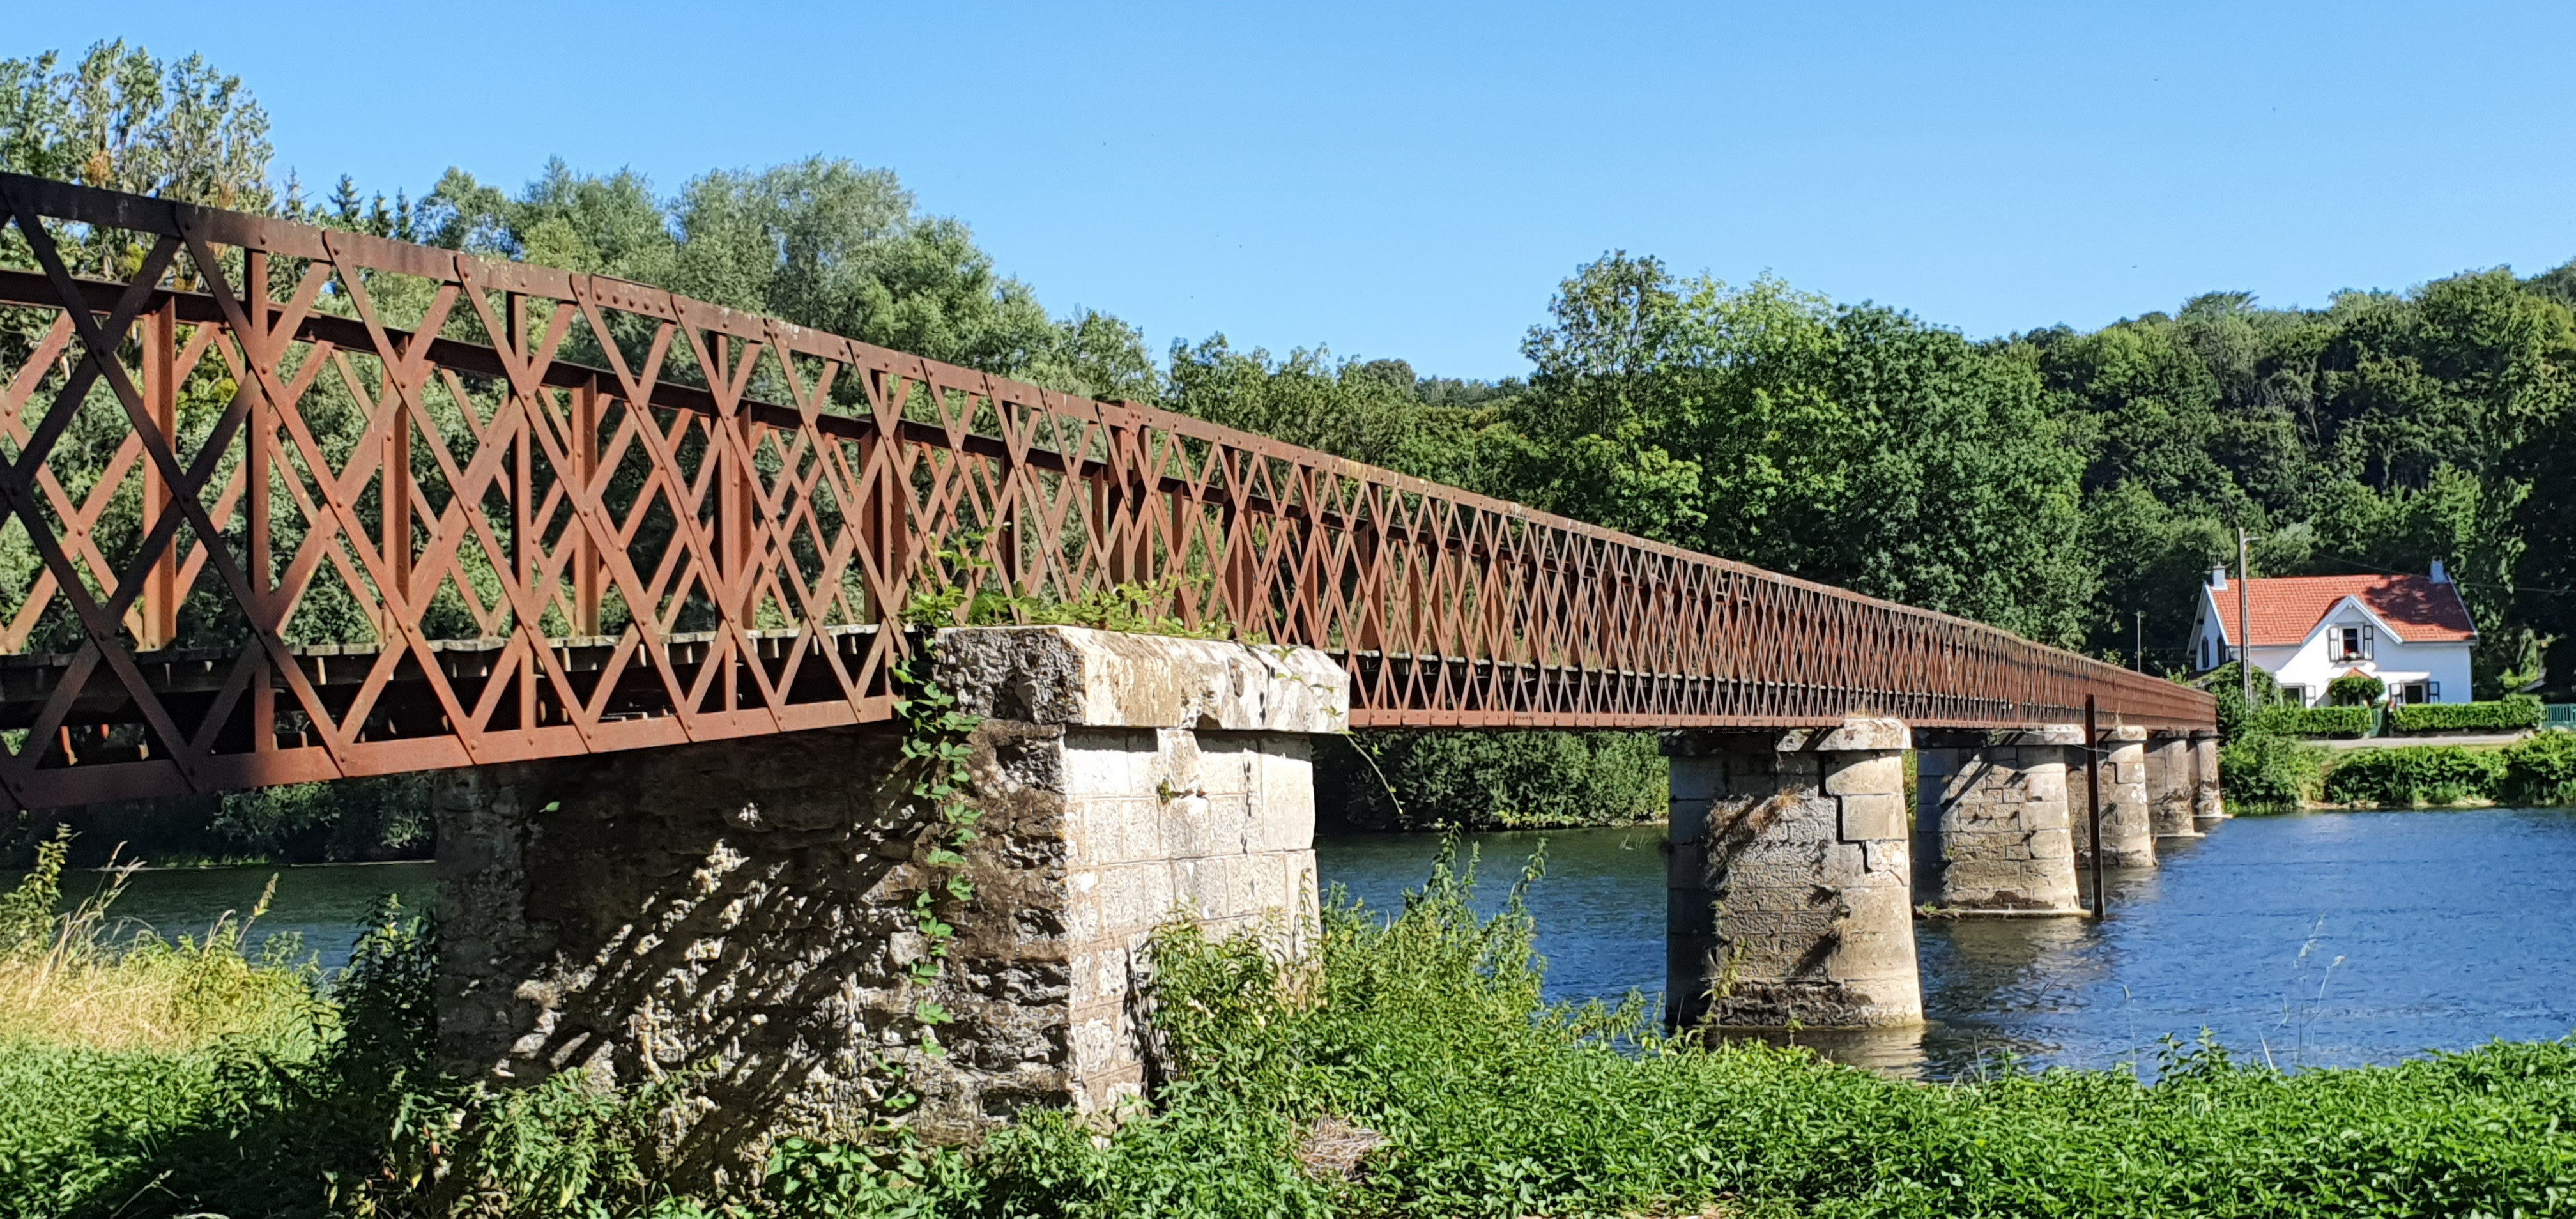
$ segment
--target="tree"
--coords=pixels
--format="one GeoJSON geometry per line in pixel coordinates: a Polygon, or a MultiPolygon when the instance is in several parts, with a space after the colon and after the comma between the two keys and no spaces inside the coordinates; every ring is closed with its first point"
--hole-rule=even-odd
{"type": "Polygon", "coordinates": [[[1536,371],[1508,417],[1529,440],[1514,478],[1523,497],[1558,512],[1801,576],[1987,621],[2052,641],[2080,640],[2094,581],[2080,549],[2080,459],[2063,443],[2030,360],[1875,306],[1841,307],[1768,278],[1740,290],[1707,277],[1678,282],[1655,260],[1614,253],[1577,271],[1552,302],[1553,325],[1534,328],[1523,346],[1536,371]]]}
{"type": "Polygon", "coordinates": [[[891,172],[819,157],[755,172],[718,171],[690,181],[674,200],[659,200],[644,179],[628,170],[602,177],[577,174],[557,160],[515,197],[452,168],[424,202],[428,232],[437,244],[654,284],[717,304],[757,312],[902,351],[1100,398],[1152,398],[1157,382],[1140,334],[1108,314],[1086,310],[1052,321],[1024,283],[998,274],[963,223],[925,214],[891,172]]]}
{"type": "Polygon", "coordinates": [[[236,77],[220,74],[196,54],[171,64],[118,40],[94,44],[74,67],[63,69],[57,53],[0,61],[0,165],[13,172],[239,210],[265,211],[275,199],[267,177],[274,150],[268,141],[268,118],[236,77]]]}

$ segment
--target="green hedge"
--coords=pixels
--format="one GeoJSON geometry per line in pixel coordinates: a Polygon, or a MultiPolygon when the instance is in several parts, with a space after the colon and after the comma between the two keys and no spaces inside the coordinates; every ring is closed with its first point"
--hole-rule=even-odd
{"type": "Polygon", "coordinates": [[[2259,709],[2252,718],[2251,731],[2256,734],[2296,737],[2360,737],[2368,734],[2373,726],[2373,709],[2365,706],[2334,706],[2308,707],[2277,705],[2259,709]]]}
{"type": "Polygon", "coordinates": [[[2501,701],[2458,704],[2420,704],[2395,707],[2390,712],[2389,721],[2392,731],[2404,733],[2455,731],[2520,731],[2538,727],[2545,713],[2539,699],[2528,696],[2513,696],[2501,701]]]}
{"type": "Polygon", "coordinates": [[[2508,765],[2504,752],[2449,746],[2413,746],[2394,748],[2357,750],[2338,760],[2324,781],[2326,799],[2337,803],[2391,806],[2442,805],[2495,797],[2505,777],[2508,765]]]}
{"type": "Polygon", "coordinates": [[[2505,776],[2497,794],[2499,799],[2516,804],[2535,805],[2576,805],[2576,732],[2547,731],[2502,751],[2506,762],[2505,776]]]}

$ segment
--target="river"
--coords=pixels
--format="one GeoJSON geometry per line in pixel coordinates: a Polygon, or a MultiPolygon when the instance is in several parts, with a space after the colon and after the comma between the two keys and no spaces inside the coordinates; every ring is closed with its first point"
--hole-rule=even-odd
{"type": "MultiPolygon", "coordinates": [[[[1835,1057],[1909,1074],[1956,1077],[2013,1054],[2027,1064],[2104,1067],[2140,1058],[2152,1070],[2159,1037],[2196,1038],[2205,1027],[2234,1053],[2287,1067],[2387,1062],[2433,1049],[2464,1049],[2492,1039],[2550,1039],[2576,1032],[2576,823],[2568,809],[2313,814],[2229,819],[2204,840],[2163,840],[2163,868],[2109,873],[2109,919],[2006,919],[1917,922],[1927,1025],[1900,1033],[1807,1033],[1800,1039],[1835,1057]]],[[[1659,828],[1471,835],[1485,862],[1489,909],[1538,839],[1548,840],[1548,874],[1529,893],[1552,998],[1576,1000],[1663,989],[1664,880],[1659,828]]],[[[1425,874],[1434,846],[1420,839],[1385,836],[1331,838],[1319,844],[1319,872],[1373,905],[1390,906],[1425,874]]]]}
{"type": "MultiPolygon", "coordinates": [[[[2288,1067],[2386,1062],[2434,1048],[2463,1049],[2494,1038],[2547,1040],[2576,1028],[2576,811],[2481,810],[2445,812],[2329,813],[2227,820],[2206,840],[2167,842],[2164,868],[2110,875],[2110,920],[2024,919],[1917,923],[1928,1022],[1921,1030],[1869,1035],[1805,1033],[1802,1040],[1833,1056],[1903,1073],[1944,1077],[1973,1072],[2009,1053],[2032,1065],[2107,1066],[2141,1057],[2152,1068],[2158,1038],[2209,1030],[2234,1052],[2288,1067]]],[[[1662,990],[1665,886],[1661,827],[1470,835],[1484,862],[1483,902],[1490,909],[1540,838],[1548,841],[1548,872],[1529,895],[1553,998],[1576,1000],[1662,990]]],[[[115,914],[168,935],[199,933],[224,909],[247,911],[272,873],[280,882],[260,932],[295,934],[326,969],[342,965],[373,901],[393,892],[418,909],[431,897],[429,864],[149,870],[134,877],[115,914]]],[[[1318,843],[1320,875],[1375,907],[1390,908],[1425,875],[1437,843],[1424,836],[1334,836],[1318,843]]],[[[67,877],[67,888],[86,890],[94,875],[67,877]]]]}

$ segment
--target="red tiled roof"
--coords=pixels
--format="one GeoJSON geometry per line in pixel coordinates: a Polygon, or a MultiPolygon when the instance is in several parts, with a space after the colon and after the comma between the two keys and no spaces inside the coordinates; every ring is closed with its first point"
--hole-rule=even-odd
{"type": "MultiPolygon", "coordinates": [[[[2289,646],[2301,643],[2332,608],[2348,596],[2357,597],[2405,642],[2464,641],[2475,637],[2474,625],[2454,583],[2437,582],[2421,574],[2257,578],[2247,582],[2254,622],[2254,646],[2289,646]]],[[[2210,589],[2225,640],[2233,646],[2239,638],[2237,581],[2231,580],[2226,590],[2210,589]]]]}

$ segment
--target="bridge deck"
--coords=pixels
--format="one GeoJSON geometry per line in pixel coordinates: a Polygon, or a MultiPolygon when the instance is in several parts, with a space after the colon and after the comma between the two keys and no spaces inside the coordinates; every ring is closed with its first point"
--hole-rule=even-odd
{"type": "Polygon", "coordinates": [[[1076,398],[618,281],[1,174],[0,207],[19,240],[0,249],[0,745],[0,803],[35,806],[710,740],[886,718],[920,621],[1013,618],[1047,603],[1083,602],[1243,637],[1326,649],[1352,672],[1354,726],[1638,727],[1815,725],[1862,713],[1961,728],[2068,721],[2093,697],[2112,720],[2173,728],[2212,723],[2208,696],[1964,621],[1715,559],[1152,409],[1076,398]]]}

